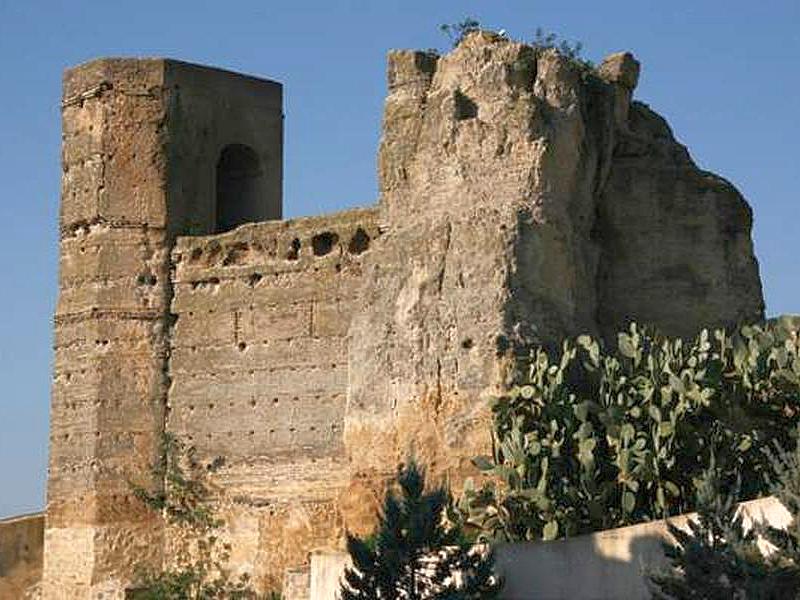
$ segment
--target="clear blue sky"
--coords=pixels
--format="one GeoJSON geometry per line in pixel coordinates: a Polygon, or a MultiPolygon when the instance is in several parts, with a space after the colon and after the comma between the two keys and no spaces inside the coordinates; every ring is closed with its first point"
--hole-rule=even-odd
{"type": "Polygon", "coordinates": [[[165,56],[222,67],[279,80],[285,84],[286,141],[285,212],[289,218],[373,203],[376,197],[375,157],[385,85],[385,55],[388,48],[447,48],[437,25],[473,15],[489,28],[504,28],[514,37],[529,39],[537,26],[584,43],[586,56],[596,61],[611,52],[631,49],[644,65],[637,96],[665,116],[700,165],[733,181],[750,201],[755,211],[755,238],[769,315],[800,311],[800,202],[800,67],[800,0],[673,0],[590,0],[441,2],[411,0],[393,1],[174,1],[0,0],[0,179],[3,185],[0,243],[5,260],[4,293],[0,294],[2,329],[0,340],[0,517],[43,508],[52,349],[51,326],[56,290],[60,123],[59,108],[61,70],[97,56],[165,56]]]}

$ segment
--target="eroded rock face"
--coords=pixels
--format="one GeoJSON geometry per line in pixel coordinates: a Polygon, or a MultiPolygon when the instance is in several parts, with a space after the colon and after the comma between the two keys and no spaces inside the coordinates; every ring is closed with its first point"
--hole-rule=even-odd
{"type": "Polygon", "coordinates": [[[701,326],[712,326],[761,319],[764,308],[761,285],[751,240],[752,214],[750,207],[733,185],[719,176],[699,169],[683,146],[676,142],[666,121],[641,102],[631,104],[628,128],[618,131],[610,176],[597,202],[596,230],[603,251],[596,280],[599,297],[598,324],[607,337],[628,320],[651,324],[673,335],[690,336],[701,326]]]}
{"type": "Polygon", "coordinates": [[[751,216],[747,204],[729,183],[697,168],[661,118],[632,98],[640,66],[628,52],[612,55],[594,72],[552,50],[543,51],[487,33],[475,33],[442,58],[419,52],[394,52],[389,57],[389,85],[379,163],[382,217],[389,230],[366,266],[363,299],[350,330],[350,384],[345,436],[353,474],[386,475],[411,452],[435,471],[459,481],[471,457],[488,445],[487,399],[506,384],[509,359],[515,350],[580,332],[600,333],[610,337],[629,320],[651,323],[671,335],[691,335],[701,327],[762,317],[763,307],[758,271],[750,240],[751,216]]]}

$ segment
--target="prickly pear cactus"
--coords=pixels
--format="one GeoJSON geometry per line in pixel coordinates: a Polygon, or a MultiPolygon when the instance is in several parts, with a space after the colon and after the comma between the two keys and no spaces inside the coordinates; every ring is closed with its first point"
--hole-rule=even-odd
{"type": "Polygon", "coordinates": [[[776,441],[784,447],[792,446],[795,428],[800,418],[800,341],[795,320],[779,319],[768,324],[746,326],[734,332],[703,330],[692,342],[664,338],[635,324],[618,335],[617,349],[608,350],[589,335],[564,341],[559,354],[537,348],[520,365],[518,384],[494,405],[494,455],[477,457],[473,462],[491,478],[480,490],[468,481],[459,504],[467,522],[476,527],[483,538],[507,540],[551,539],[641,522],[693,509],[695,481],[713,458],[730,485],[741,475],[741,495],[752,498],[768,491],[764,477],[770,465],[762,449],[776,441]]]}

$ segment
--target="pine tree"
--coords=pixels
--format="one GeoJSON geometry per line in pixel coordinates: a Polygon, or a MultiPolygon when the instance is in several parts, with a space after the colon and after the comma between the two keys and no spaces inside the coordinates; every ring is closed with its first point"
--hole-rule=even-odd
{"type": "Polygon", "coordinates": [[[772,578],[783,594],[781,598],[800,598],[800,444],[797,444],[793,452],[788,452],[779,448],[774,452],[767,450],[771,465],[773,476],[770,486],[770,493],[776,497],[792,516],[792,520],[785,529],[779,529],[766,524],[759,524],[755,530],[776,548],[769,558],[772,578]]]}
{"type": "Polygon", "coordinates": [[[668,570],[648,573],[654,597],[663,600],[717,600],[738,599],[781,600],[800,599],[800,447],[792,453],[769,453],[775,477],[770,487],[772,492],[794,517],[785,531],[758,522],[746,531],[741,513],[737,513],[736,492],[726,493],[721,489],[718,475],[713,465],[705,473],[698,485],[698,520],[688,522],[689,532],[668,523],[668,530],[675,540],[675,545],[665,545],[664,551],[671,564],[668,570]],[[761,535],[776,548],[767,557],[758,549],[757,540],[761,535]]]}
{"type": "Polygon", "coordinates": [[[481,600],[495,598],[500,586],[498,579],[493,575],[493,555],[466,542],[459,526],[447,527],[443,518],[450,501],[449,494],[441,487],[425,493],[425,472],[413,462],[400,471],[397,478],[400,495],[387,491],[376,534],[365,540],[349,535],[347,545],[354,567],[346,570],[341,592],[341,600],[481,600]]]}
{"type": "Polygon", "coordinates": [[[766,565],[756,544],[756,535],[752,529],[746,532],[743,527],[741,514],[737,514],[736,493],[725,493],[721,491],[717,471],[713,467],[705,472],[698,485],[698,518],[687,522],[688,532],[668,522],[668,531],[675,540],[675,545],[664,545],[664,551],[672,566],[668,571],[650,573],[650,579],[655,586],[653,597],[661,599],[692,600],[727,600],[734,598],[770,597],[743,592],[756,592],[767,573],[766,565]]]}

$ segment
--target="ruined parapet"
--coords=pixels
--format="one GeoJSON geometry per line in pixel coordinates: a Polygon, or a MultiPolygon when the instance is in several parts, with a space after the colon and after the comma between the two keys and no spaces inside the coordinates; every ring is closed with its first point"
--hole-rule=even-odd
{"type": "Polygon", "coordinates": [[[702,327],[762,317],[763,304],[757,266],[750,241],[750,211],[743,199],[726,181],[699,170],[669,132],[662,119],[632,99],[640,68],[631,54],[612,55],[596,70],[551,50],[534,48],[488,32],[469,34],[454,51],[442,57],[420,52],[393,52],[389,58],[389,84],[379,162],[382,219],[389,227],[379,250],[368,260],[362,304],[351,329],[351,377],[345,435],[354,480],[353,494],[370,488],[363,481],[387,476],[411,453],[458,484],[474,455],[486,451],[489,443],[488,400],[507,384],[509,358],[520,349],[582,332],[610,334],[628,320],[651,323],[670,335],[689,335],[702,327]]]}
{"type": "Polygon", "coordinates": [[[280,84],[165,60],[105,59],[68,70],[64,79],[63,118],[63,161],[59,297],[55,320],[55,376],[53,385],[44,586],[44,598],[84,598],[105,592],[117,598],[138,562],[158,564],[162,550],[159,522],[132,496],[128,480],[147,482],[163,429],[169,381],[167,367],[171,293],[170,250],[176,233],[208,233],[245,219],[280,217],[282,113],[280,84]],[[231,207],[230,203],[241,198],[248,200],[231,207]]]}
{"type": "Polygon", "coordinates": [[[224,457],[224,465],[213,477],[222,493],[222,505],[236,569],[251,575],[261,590],[279,587],[286,567],[304,565],[312,548],[337,548],[343,532],[336,501],[348,482],[343,436],[348,380],[347,333],[362,285],[362,265],[378,241],[377,211],[365,208],[325,216],[247,225],[222,235],[180,238],[172,255],[175,268],[173,311],[176,319],[171,342],[168,431],[195,447],[200,460],[224,457]]]}

